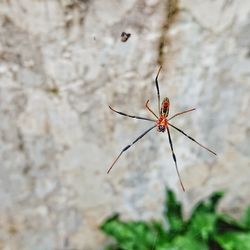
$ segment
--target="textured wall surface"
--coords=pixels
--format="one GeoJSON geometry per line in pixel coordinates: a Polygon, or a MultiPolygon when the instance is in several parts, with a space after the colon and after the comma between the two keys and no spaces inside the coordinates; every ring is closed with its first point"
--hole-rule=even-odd
{"type": "Polygon", "coordinates": [[[0,250],[83,250],[102,249],[107,240],[97,228],[103,220],[114,212],[120,212],[124,219],[148,219],[161,217],[162,203],[165,184],[175,189],[184,203],[187,213],[195,202],[213,191],[222,189],[228,191],[219,208],[238,216],[243,208],[250,203],[250,96],[250,2],[238,0],[201,1],[197,0],[126,0],[93,1],[67,0],[0,0],[0,175],[0,250]],[[175,119],[173,123],[218,153],[216,158],[187,139],[183,135],[171,130],[180,171],[186,192],[181,191],[167,140],[167,135],[154,130],[122,157],[110,174],[106,174],[107,169],[120,150],[149,126],[151,122],[137,121],[114,114],[108,108],[109,104],[124,112],[150,117],[143,105],[148,98],[156,111],[157,100],[153,81],[160,63],[164,66],[159,78],[162,97],[167,96],[171,99],[171,114],[193,107],[198,109],[194,112],[175,119]],[[128,42],[122,43],[119,37],[122,31],[131,32],[128,42]]]}

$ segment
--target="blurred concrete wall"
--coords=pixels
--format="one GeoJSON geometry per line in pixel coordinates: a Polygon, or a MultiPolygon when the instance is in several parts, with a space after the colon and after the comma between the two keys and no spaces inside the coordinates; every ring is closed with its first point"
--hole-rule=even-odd
{"type": "Polygon", "coordinates": [[[160,218],[165,185],[169,186],[177,191],[187,213],[195,202],[215,190],[227,190],[220,208],[238,216],[243,208],[250,203],[250,110],[250,1],[230,0],[204,1],[193,0],[165,1],[153,0],[101,1],[79,0],[0,0],[0,120],[0,250],[66,250],[71,249],[82,250],[102,249],[107,239],[99,231],[98,227],[103,220],[114,212],[120,212],[124,219],[141,219],[160,218]],[[159,79],[162,98],[167,95],[171,101],[171,114],[196,106],[197,111],[172,120],[174,124],[217,152],[216,158],[177,132],[171,130],[182,179],[187,191],[181,191],[168,143],[167,135],[154,130],[123,156],[110,174],[106,174],[107,169],[120,150],[146,129],[151,123],[121,117],[108,110],[108,104],[124,112],[151,117],[143,105],[148,98],[156,111],[156,95],[153,80],[160,64],[164,65],[159,79]],[[124,43],[119,39],[122,31],[131,33],[129,40],[124,43]]]}

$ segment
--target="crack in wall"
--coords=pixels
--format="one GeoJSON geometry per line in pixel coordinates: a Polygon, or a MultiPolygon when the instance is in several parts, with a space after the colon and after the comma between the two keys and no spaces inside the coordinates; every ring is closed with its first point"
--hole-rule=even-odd
{"type": "Polygon", "coordinates": [[[166,0],[165,11],[166,15],[165,16],[164,21],[161,28],[161,36],[159,40],[158,51],[158,57],[157,62],[159,65],[163,65],[165,59],[165,55],[166,53],[164,50],[166,46],[170,44],[170,42],[167,36],[167,33],[172,24],[175,20],[175,19],[179,12],[179,8],[178,6],[179,4],[179,0],[166,0]]]}

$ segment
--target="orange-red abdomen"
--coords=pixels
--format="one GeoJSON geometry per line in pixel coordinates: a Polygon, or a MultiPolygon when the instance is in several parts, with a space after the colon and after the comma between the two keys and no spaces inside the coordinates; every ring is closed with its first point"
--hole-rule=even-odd
{"type": "Polygon", "coordinates": [[[169,99],[167,97],[163,99],[161,107],[161,115],[165,116],[166,117],[168,116],[170,103],[169,99]]]}

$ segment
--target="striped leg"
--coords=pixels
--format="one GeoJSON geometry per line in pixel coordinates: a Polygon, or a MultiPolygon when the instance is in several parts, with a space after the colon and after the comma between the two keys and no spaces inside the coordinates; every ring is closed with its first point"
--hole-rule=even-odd
{"type": "Polygon", "coordinates": [[[143,117],[136,116],[132,115],[129,115],[125,113],[118,111],[114,109],[110,106],[109,107],[112,111],[124,116],[136,119],[144,120],[151,121],[155,122],[155,120],[143,117]]]}
{"type": "Polygon", "coordinates": [[[148,107],[149,100],[147,100],[146,104],[145,102],[145,107],[158,119],[160,118],[158,117],[157,116],[149,106],[148,107]]]}
{"type": "Polygon", "coordinates": [[[168,119],[168,121],[174,118],[175,117],[183,114],[186,113],[196,110],[196,108],[194,108],[181,112],[177,113],[168,119]]]}
{"type": "Polygon", "coordinates": [[[211,153],[215,155],[217,155],[216,153],[203,145],[198,142],[193,138],[188,135],[183,131],[173,125],[169,123],[168,123],[169,125],[184,135],[191,140],[197,144],[211,153]]]}
{"type": "Polygon", "coordinates": [[[149,132],[154,128],[157,126],[155,125],[153,126],[148,129],[138,137],[130,144],[123,148],[119,155],[117,157],[112,164],[108,170],[107,173],[109,173],[122,154],[127,150],[134,144],[138,141],[149,132]]]}
{"type": "Polygon", "coordinates": [[[176,157],[174,151],[172,142],[169,129],[167,126],[168,140],[169,138],[170,147],[172,152],[173,160],[174,160],[176,169],[180,183],[183,190],[185,193],[185,189],[181,180],[181,179],[178,169],[176,157]]]}
{"type": "Polygon", "coordinates": [[[158,81],[158,77],[162,68],[162,67],[161,65],[156,76],[155,81],[157,93],[158,103],[158,111],[160,115],[160,94],[158,81]]]}

